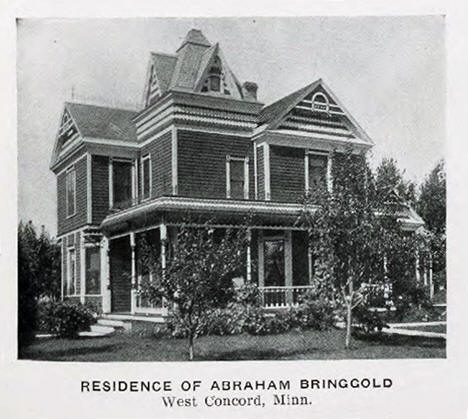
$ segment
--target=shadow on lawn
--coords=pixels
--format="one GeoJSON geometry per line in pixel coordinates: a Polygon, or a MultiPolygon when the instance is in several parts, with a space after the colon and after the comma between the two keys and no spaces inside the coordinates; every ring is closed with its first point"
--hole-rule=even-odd
{"type": "Polygon", "coordinates": [[[275,360],[284,358],[286,356],[291,356],[304,354],[306,352],[311,352],[318,351],[318,348],[308,348],[307,351],[301,350],[292,350],[284,351],[276,349],[246,348],[222,352],[213,352],[203,353],[198,356],[196,360],[203,361],[232,361],[239,360],[237,361],[248,360],[275,360]]]}
{"type": "Polygon", "coordinates": [[[70,347],[52,350],[48,349],[47,350],[31,351],[31,352],[26,349],[23,354],[20,355],[19,359],[44,360],[53,360],[60,361],[64,358],[68,361],[71,357],[83,355],[97,354],[99,353],[110,352],[116,350],[119,345],[111,344],[101,346],[97,346],[89,345],[77,347],[70,347]]]}
{"type": "Polygon", "coordinates": [[[356,341],[360,341],[372,343],[379,345],[398,346],[409,346],[431,348],[445,348],[446,344],[445,339],[441,338],[431,338],[415,336],[395,335],[377,334],[375,335],[361,335],[355,336],[356,341]]]}

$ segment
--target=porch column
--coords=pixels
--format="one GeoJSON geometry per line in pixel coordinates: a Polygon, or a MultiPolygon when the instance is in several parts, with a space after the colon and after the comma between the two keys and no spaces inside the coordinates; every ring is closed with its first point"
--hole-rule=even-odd
{"type": "Polygon", "coordinates": [[[293,277],[292,260],[292,231],[290,230],[284,231],[285,243],[284,255],[285,259],[285,286],[290,288],[286,290],[286,301],[287,305],[293,305],[293,291],[291,287],[293,286],[293,280],[292,275],[293,277]]]}
{"type": "Polygon", "coordinates": [[[130,238],[131,256],[131,313],[134,314],[136,307],[137,290],[136,273],[136,258],[135,251],[136,247],[135,238],[135,233],[131,231],[129,238],[130,238]]]}
{"type": "Polygon", "coordinates": [[[420,281],[420,275],[419,268],[420,270],[419,261],[419,252],[420,251],[416,250],[415,257],[415,269],[416,283],[418,284],[420,281]]]}
{"type": "MultiPolygon", "coordinates": [[[[168,237],[167,225],[161,222],[160,227],[160,234],[161,256],[161,261],[162,275],[165,275],[166,263],[166,248],[168,237]]],[[[162,302],[162,313],[163,315],[167,315],[167,302],[163,297],[162,302]]]]}
{"type": "Polygon", "coordinates": [[[161,254],[161,266],[163,270],[166,268],[166,252],[167,232],[167,228],[166,224],[162,223],[160,225],[160,234],[161,254]]]}
{"type": "Polygon", "coordinates": [[[103,237],[100,244],[101,250],[101,283],[102,305],[102,309],[103,313],[110,313],[111,309],[111,295],[110,278],[109,259],[110,255],[109,248],[109,240],[105,237],[103,237]]]}
{"type": "Polygon", "coordinates": [[[313,260],[312,249],[308,238],[307,249],[308,269],[308,273],[309,285],[313,285],[313,260]]]}
{"type": "Polygon", "coordinates": [[[80,259],[80,269],[79,273],[80,279],[80,303],[83,304],[85,303],[86,283],[86,260],[84,240],[84,232],[81,232],[80,235],[79,245],[80,259]]]}
{"type": "Polygon", "coordinates": [[[252,274],[251,267],[251,241],[252,237],[250,228],[248,228],[247,231],[247,254],[246,259],[247,257],[246,264],[247,264],[246,271],[246,277],[247,275],[246,281],[247,283],[251,283],[252,274]]]}
{"type": "MultiPolygon", "coordinates": [[[[264,242],[263,244],[264,235],[262,230],[261,229],[258,233],[258,284],[259,288],[263,288],[264,286],[264,242]]],[[[263,290],[260,294],[262,307],[265,303],[264,294],[263,290]]]]}
{"type": "Polygon", "coordinates": [[[433,264],[432,255],[430,252],[429,257],[429,282],[430,300],[432,301],[434,296],[434,292],[433,275],[433,264]]]}
{"type": "Polygon", "coordinates": [[[383,260],[383,261],[384,279],[387,280],[388,278],[388,262],[386,253],[384,253],[383,260]]]}

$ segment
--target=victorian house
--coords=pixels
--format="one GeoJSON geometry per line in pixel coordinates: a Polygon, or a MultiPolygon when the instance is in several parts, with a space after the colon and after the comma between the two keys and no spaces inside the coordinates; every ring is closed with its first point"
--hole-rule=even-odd
{"type": "MultiPolygon", "coordinates": [[[[238,225],[247,216],[253,216],[243,280],[256,283],[262,291],[265,305],[279,307],[294,303],[296,292],[309,286],[313,280],[312,257],[307,245],[306,233],[294,225],[301,207],[298,201],[307,190],[312,194],[318,182],[326,182],[331,188],[329,153],[351,145],[355,153],[364,153],[374,145],[372,141],[322,79],[317,80],[267,106],[257,99],[257,83],[238,80],[219,45],[210,43],[199,30],[190,30],[175,53],[150,53],[142,109],[135,111],[77,103],[65,103],[50,165],[57,178],[58,233],[62,252],[62,298],[96,304],[105,313],[164,314],[163,304],[150,304],[139,295],[139,283],[142,277],[137,261],[138,235],[145,233],[159,245],[162,264],[166,260],[168,248],[186,214],[211,220],[216,228],[238,225]]],[[[413,231],[422,225],[422,220],[408,207],[401,215],[403,228],[413,231]]]]}

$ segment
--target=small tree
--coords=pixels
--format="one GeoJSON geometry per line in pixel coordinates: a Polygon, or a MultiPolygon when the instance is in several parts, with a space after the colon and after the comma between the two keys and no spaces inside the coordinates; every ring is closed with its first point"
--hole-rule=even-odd
{"type": "Polygon", "coordinates": [[[141,240],[140,264],[151,273],[151,281],[147,281],[141,284],[143,294],[152,301],[158,301],[163,297],[171,308],[171,319],[188,340],[189,352],[189,359],[193,361],[194,353],[194,341],[201,333],[207,321],[212,310],[223,307],[233,298],[233,287],[232,278],[241,273],[242,268],[245,264],[245,249],[247,237],[245,229],[225,229],[222,235],[215,234],[214,230],[206,223],[201,227],[194,228],[185,223],[178,229],[176,238],[165,266],[162,266],[159,249],[145,239],[141,240]]]}
{"type": "Polygon", "coordinates": [[[28,223],[20,222],[18,226],[18,340],[20,349],[31,341],[35,331],[37,302],[42,297],[46,297],[52,300],[57,299],[60,295],[60,251],[59,247],[49,236],[43,226],[39,237],[33,224],[30,220],[28,223]]]}
{"type": "Polygon", "coordinates": [[[381,242],[382,229],[380,221],[376,215],[377,201],[372,175],[364,156],[353,154],[350,148],[344,154],[332,153],[332,168],[333,190],[330,194],[324,184],[313,193],[306,194],[303,201],[304,207],[298,222],[307,228],[310,242],[316,261],[324,266],[336,290],[340,292],[346,311],[346,338],[345,347],[349,349],[351,338],[352,314],[354,309],[363,302],[363,284],[383,280],[382,271],[383,254],[381,242]]]}

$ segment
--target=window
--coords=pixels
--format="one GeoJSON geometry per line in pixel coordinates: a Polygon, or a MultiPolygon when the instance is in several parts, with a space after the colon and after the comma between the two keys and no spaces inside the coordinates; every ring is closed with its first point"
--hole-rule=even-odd
{"type": "Polygon", "coordinates": [[[227,180],[227,198],[236,199],[248,199],[248,158],[227,156],[226,170],[227,180]]]}
{"type": "Polygon", "coordinates": [[[316,111],[329,112],[329,103],[328,98],[322,93],[318,92],[317,91],[312,98],[312,109],[316,111]]]}
{"type": "Polygon", "coordinates": [[[112,203],[114,207],[118,207],[127,206],[131,203],[133,190],[132,185],[132,178],[133,166],[132,162],[127,161],[113,160],[112,165],[112,195],[113,201],[112,203]]]}
{"type": "Polygon", "coordinates": [[[76,289],[76,257],[74,248],[69,248],[68,251],[68,264],[67,262],[68,269],[67,273],[66,292],[67,295],[75,295],[77,290],[76,289]]]}
{"type": "Polygon", "coordinates": [[[100,246],[93,246],[91,247],[86,247],[85,250],[86,258],[85,262],[86,288],[86,295],[101,294],[100,285],[100,246]]]}
{"type": "Polygon", "coordinates": [[[142,179],[142,199],[146,199],[150,198],[151,194],[151,162],[150,155],[148,155],[144,157],[143,156],[141,165],[142,179]]]}
{"type": "Polygon", "coordinates": [[[320,188],[324,188],[328,187],[328,154],[323,153],[307,152],[306,155],[306,180],[305,178],[306,190],[311,192],[315,191],[320,188]]]}
{"type": "Polygon", "coordinates": [[[66,213],[67,217],[74,216],[76,209],[76,174],[75,169],[76,168],[72,167],[67,170],[66,175],[66,213]]]}
{"type": "Polygon", "coordinates": [[[285,286],[285,268],[284,239],[280,238],[266,238],[264,241],[264,286],[268,287],[271,286],[285,286]]]}

